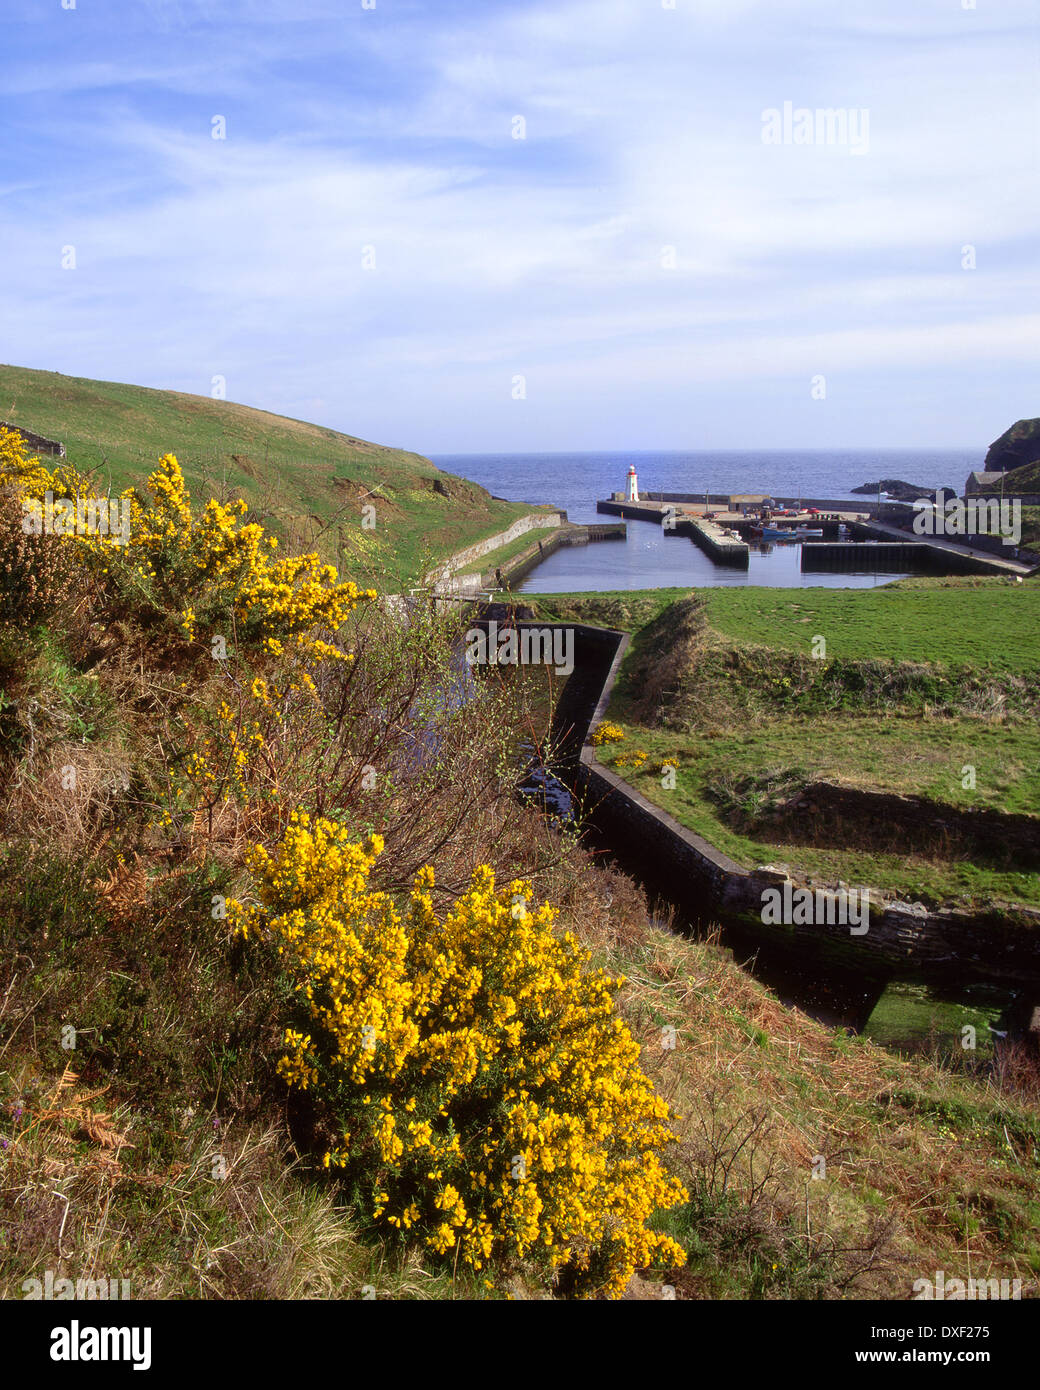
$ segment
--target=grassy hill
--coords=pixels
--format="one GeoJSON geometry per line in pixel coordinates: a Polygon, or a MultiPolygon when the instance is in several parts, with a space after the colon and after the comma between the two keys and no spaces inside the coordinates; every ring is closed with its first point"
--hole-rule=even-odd
{"type": "Polygon", "coordinates": [[[529,504],[498,501],[477,484],[443,472],[422,455],[375,444],[314,424],[207,397],[0,365],[0,419],[64,443],[69,460],[83,471],[94,470],[99,484],[119,489],[142,482],[163,452],[175,452],[192,489],[199,494],[244,496],[258,520],[293,547],[317,548],[348,575],[377,581],[377,587],[409,581],[433,561],[506,528],[516,518],[533,510],[529,504]],[[375,506],[375,529],[362,529],[362,506],[375,506]]]}
{"type": "Polygon", "coordinates": [[[1008,471],[1004,477],[1004,491],[1007,496],[1040,492],[1040,459],[1008,471]]]}

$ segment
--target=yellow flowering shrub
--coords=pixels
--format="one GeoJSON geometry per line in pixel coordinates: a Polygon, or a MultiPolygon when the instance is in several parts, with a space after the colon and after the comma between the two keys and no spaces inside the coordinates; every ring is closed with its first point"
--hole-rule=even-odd
{"type": "Polygon", "coordinates": [[[613,742],[621,741],[625,736],[622,728],[613,722],[604,720],[597,728],[591,737],[592,745],[599,746],[613,742]]]}
{"type": "Polygon", "coordinates": [[[643,750],[632,750],[631,752],[619,754],[612,761],[614,767],[619,768],[629,767],[635,770],[641,770],[648,760],[648,754],[643,750]]]}
{"type": "Polygon", "coordinates": [[[326,1111],[337,1137],[324,1155],[325,1167],[342,1169],[364,1195],[374,1221],[421,1240],[430,1250],[480,1269],[491,1259],[525,1258],[552,1272],[567,1266],[579,1291],[621,1294],[634,1268],[660,1261],[681,1265],[684,1252],[670,1237],[646,1227],[652,1214],[688,1199],[681,1185],[664,1167],[659,1150],[673,1140],[667,1107],[639,1066],[639,1046],[615,1012],[611,993],[621,982],[588,967],[588,957],[571,934],[557,935],[550,905],[529,909],[530,885],[519,880],[497,890],[491,869],[482,867],[451,911],[439,916],[432,902],[433,869],[420,871],[405,911],[369,885],[369,873],[383,846],[379,836],[355,844],[344,827],[297,812],[273,854],[258,846],[249,853],[260,903],[228,905],[233,926],[241,934],[274,940],[301,1002],[300,1026],[287,1031],[279,1070],[290,1086],[309,1092],[326,1111]]]}
{"type": "Polygon", "coordinates": [[[67,533],[60,528],[57,534],[76,543],[84,554],[103,557],[103,564],[126,572],[136,586],[176,611],[180,628],[190,641],[199,636],[200,627],[215,629],[229,640],[232,626],[240,638],[260,644],[269,655],[284,656],[283,639],[290,641],[297,655],[317,659],[349,660],[349,654],[313,635],[316,628],[335,632],[359,603],[376,598],[375,592],[338,579],[337,571],[313,553],[276,558],[277,540],[256,523],[243,524],[244,500],[223,504],[212,498],[196,518],[182,471],[174,454],[164,455],[141,493],[128,488],[115,499],[99,499],[89,482],[65,463],[50,471],[28,452],[24,439],[13,431],[0,429],[0,488],[9,488],[24,501],[40,503],[47,494],[76,503],[67,533]],[[100,505],[104,505],[105,527],[94,525],[100,505]],[[110,505],[121,526],[109,529],[110,505]],[[125,510],[129,519],[128,536],[121,529],[125,510]]]}
{"type": "Polygon", "coordinates": [[[51,503],[71,503],[67,516],[63,505],[45,523],[43,505],[33,507],[37,532],[49,523],[59,538],[71,540],[87,551],[99,552],[104,546],[114,543],[107,534],[87,530],[83,524],[89,516],[97,518],[97,504],[104,502],[107,524],[108,498],[100,499],[93,486],[69,463],[61,461],[51,470],[31,453],[27,442],[15,431],[0,427],[0,488],[14,495],[24,504],[43,504],[49,492],[51,503]],[[84,509],[87,501],[95,505],[90,514],[84,509]],[[77,528],[77,506],[84,511],[77,528]]]}
{"type": "Polygon", "coordinates": [[[140,573],[176,596],[181,606],[182,627],[192,638],[200,621],[195,609],[204,605],[212,620],[229,607],[241,637],[261,643],[271,655],[283,655],[282,639],[291,639],[300,652],[314,658],[350,659],[346,653],[312,635],[315,627],[336,631],[360,602],[376,598],[375,590],[361,590],[352,582],[339,580],[334,566],[322,564],[316,553],[276,558],[277,539],[267,534],[261,524],[241,522],[247,506],[243,500],[225,504],[211,498],[197,519],[193,514],[190,495],[175,455],[166,454],[147,481],[150,504],[144,507],[136,496],[132,503],[131,541],[140,573]]]}
{"type": "Polygon", "coordinates": [[[30,456],[25,440],[15,431],[0,427],[0,487],[14,489],[19,495],[42,499],[48,488],[52,488],[54,475],[35,457],[30,456]]]}

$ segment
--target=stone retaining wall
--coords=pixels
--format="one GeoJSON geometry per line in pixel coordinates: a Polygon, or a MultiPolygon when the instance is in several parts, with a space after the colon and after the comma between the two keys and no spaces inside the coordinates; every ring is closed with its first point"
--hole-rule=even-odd
{"type": "MultiPolygon", "coordinates": [[[[600,764],[587,735],[605,716],[629,640],[628,635],[604,631],[604,639],[614,646],[596,705],[589,704],[575,734],[583,743],[571,777],[586,818],[609,843],[624,844],[629,853],[638,852],[641,865],[660,891],[681,910],[702,921],[715,915],[761,917],[764,892],[790,881],[792,889],[810,884],[788,873],[783,866],[760,866],[749,872],[651,802],[610,769],[600,764]]],[[[998,913],[926,908],[923,904],[894,900],[872,887],[868,932],[854,936],[838,922],[771,927],[783,939],[805,942],[808,959],[823,935],[865,960],[906,971],[922,966],[957,969],[972,968],[983,978],[1035,983],[1040,977],[1040,909],[1020,907],[1011,922],[998,913]]],[[[846,885],[813,885],[812,889],[831,893],[846,885]]]]}
{"type": "Polygon", "coordinates": [[[898,830],[909,846],[923,834],[926,839],[938,832],[948,832],[958,840],[970,843],[973,851],[990,857],[1014,859],[1017,868],[1040,869],[1040,822],[1036,817],[1024,814],[1008,814],[987,808],[978,809],[943,806],[924,798],[863,790],[822,781],[810,784],[774,812],[780,818],[792,817],[809,824],[811,841],[815,845],[828,842],[812,834],[813,823],[871,822],[898,830]]]}
{"type": "Polygon", "coordinates": [[[582,545],[602,540],[615,539],[623,540],[626,533],[625,523],[582,525],[568,524],[558,528],[554,534],[534,542],[518,554],[499,567],[488,569],[481,574],[481,588],[488,589],[496,587],[500,573],[507,586],[522,578],[543,560],[563,546],[582,545]]]}
{"type": "Polygon", "coordinates": [[[22,427],[5,421],[0,421],[0,427],[16,432],[37,452],[57,457],[64,458],[66,454],[65,446],[62,442],[46,438],[22,427]]]}
{"type": "Polygon", "coordinates": [[[480,576],[459,576],[456,572],[490,552],[508,544],[530,530],[561,526],[567,522],[567,513],[560,508],[552,511],[530,514],[520,518],[504,531],[455,552],[446,563],[438,567],[427,576],[427,583],[466,580],[471,579],[476,582],[461,587],[480,588],[480,576]]]}

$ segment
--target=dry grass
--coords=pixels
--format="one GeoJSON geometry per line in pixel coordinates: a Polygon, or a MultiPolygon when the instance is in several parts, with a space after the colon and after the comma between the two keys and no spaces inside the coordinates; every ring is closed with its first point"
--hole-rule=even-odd
{"type": "Polygon", "coordinates": [[[714,943],[693,941],[650,926],[646,909],[629,880],[592,870],[584,878],[584,902],[572,891],[568,923],[608,968],[626,974],[620,1005],[643,1050],[644,1065],[678,1115],[682,1145],[677,1161],[696,1197],[690,1269],[667,1276],[684,1297],[909,1297],[913,1280],[939,1270],[1022,1279],[1026,1296],[1037,1296],[1040,1250],[1036,1237],[1040,1168],[1040,1128],[1036,1106],[1040,1064],[1022,1048],[1001,1054],[992,1071],[974,1078],[952,1073],[940,1064],[897,1057],[863,1039],[847,1038],[780,1002],[714,943]],[[812,1177],[820,1155],[826,1160],[826,1179],[812,1177]]]}

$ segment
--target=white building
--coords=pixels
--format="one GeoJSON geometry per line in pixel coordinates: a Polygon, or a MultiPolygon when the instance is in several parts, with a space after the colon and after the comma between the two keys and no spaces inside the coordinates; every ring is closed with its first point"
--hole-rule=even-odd
{"type": "Polygon", "coordinates": [[[635,466],[631,465],[628,471],[626,500],[635,503],[639,501],[638,490],[637,475],[635,466]]]}

